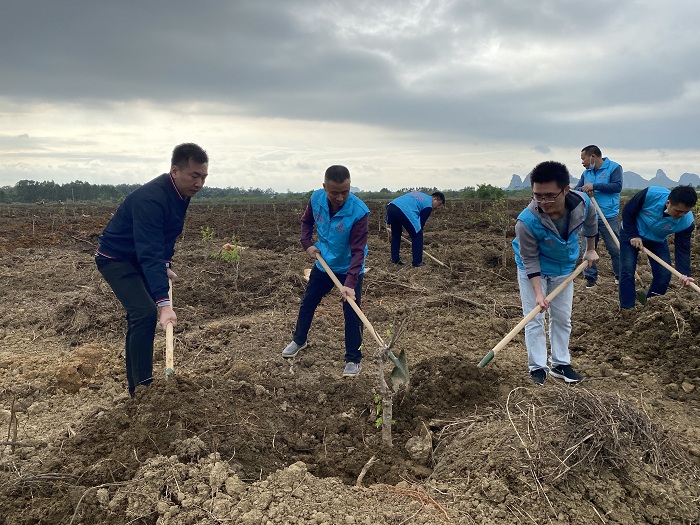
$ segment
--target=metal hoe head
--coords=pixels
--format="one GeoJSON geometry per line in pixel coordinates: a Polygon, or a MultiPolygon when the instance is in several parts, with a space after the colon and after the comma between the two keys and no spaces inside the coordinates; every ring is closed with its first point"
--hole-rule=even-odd
{"type": "Polygon", "coordinates": [[[482,359],[478,365],[478,368],[484,368],[495,356],[494,350],[490,350],[482,359]]]}
{"type": "Polygon", "coordinates": [[[646,287],[641,289],[636,290],[636,298],[638,302],[642,305],[646,305],[646,304],[648,300],[647,295],[647,291],[646,287]]]}
{"type": "Polygon", "coordinates": [[[390,349],[387,349],[387,356],[392,362],[395,365],[390,375],[393,389],[396,393],[402,385],[408,386],[410,379],[410,375],[405,351],[402,349],[397,357],[390,349]]]}

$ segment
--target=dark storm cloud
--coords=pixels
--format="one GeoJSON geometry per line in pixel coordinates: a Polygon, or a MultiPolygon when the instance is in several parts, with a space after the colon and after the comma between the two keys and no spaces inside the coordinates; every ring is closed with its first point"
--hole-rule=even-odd
{"type": "Polygon", "coordinates": [[[429,132],[446,140],[512,140],[551,145],[587,142],[590,135],[620,148],[695,147],[698,128],[697,90],[700,68],[694,55],[699,39],[689,21],[700,12],[693,2],[682,2],[674,12],[657,8],[663,19],[647,12],[653,4],[561,1],[364,2],[338,3],[260,1],[212,2],[157,1],[151,2],[27,1],[6,4],[0,24],[1,95],[16,100],[94,103],[147,99],[156,103],[203,102],[223,105],[221,109],[257,116],[370,124],[403,130],[429,132]],[[599,118],[585,117],[592,110],[599,118]]]}

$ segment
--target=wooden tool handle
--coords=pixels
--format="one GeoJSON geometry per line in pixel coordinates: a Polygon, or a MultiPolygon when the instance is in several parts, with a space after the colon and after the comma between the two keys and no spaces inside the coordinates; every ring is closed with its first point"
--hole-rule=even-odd
{"type": "MultiPolygon", "coordinates": [[[[524,327],[528,323],[538,314],[543,310],[538,304],[533,310],[529,313],[495,346],[493,348],[489,353],[494,355],[513,339],[524,327]]],[[[577,276],[587,267],[589,261],[584,261],[561,283],[545,298],[550,301],[554,298],[577,276]]]]}
{"type": "MultiPolygon", "coordinates": [[[[381,347],[385,347],[386,346],[384,342],[374,329],[372,325],[356,303],[352,298],[348,297],[347,300],[351,306],[363,323],[364,325],[370,332],[381,347]]],[[[316,253],[316,257],[327,273],[333,281],[336,287],[342,292],[343,290],[343,286],[321,255],[320,253],[316,253]]]]}
{"type": "Polygon", "coordinates": [[[598,215],[602,220],[617,245],[618,249],[620,248],[619,240],[615,234],[606,218],[602,212],[597,202],[594,197],[590,197],[591,202],[593,203],[598,215]]]}
{"type": "MultiPolygon", "coordinates": [[[[674,275],[680,278],[684,276],[665,261],[660,258],[645,247],[643,249],[647,256],[653,259],[668,270],[674,275]]],[[[692,282],[688,285],[697,292],[700,293],[700,287],[692,282]]]]}
{"type": "MultiPolygon", "coordinates": [[[[451,268],[446,264],[436,258],[429,253],[427,251],[423,250],[423,254],[427,256],[442,266],[449,269],[451,268]]],[[[406,238],[402,235],[402,240],[412,245],[412,241],[406,238]]],[[[391,228],[387,226],[387,230],[390,234],[391,232],[391,228]]]]}
{"type": "MultiPolygon", "coordinates": [[[[618,250],[620,247],[620,243],[618,238],[615,234],[606,218],[602,212],[595,198],[593,197],[589,197],[594,205],[599,217],[601,218],[617,246],[618,250]]],[[[635,270],[635,279],[641,281],[639,274],[635,270]]]]}
{"type": "Polygon", "coordinates": [[[169,323],[166,328],[166,348],[165,363],[166,369],[173,369],[174,365],[174,346],[173,327],[172,323],[169,323]]]}
{"type": "MultiPolygon", "coordinates": [[[[165,358],[166,376],[170,374],[174,369],[174,344],[173,327],[172,323],[168,323],[166,327],[166,349],[165,358]]],[[[169,297],[172,305],[172,281],[173,280],[169,279],[169,297]]]]}

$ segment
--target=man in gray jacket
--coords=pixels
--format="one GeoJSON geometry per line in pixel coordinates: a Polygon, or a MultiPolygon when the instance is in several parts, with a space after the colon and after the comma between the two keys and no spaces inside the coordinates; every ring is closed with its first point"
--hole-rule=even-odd
{"type": "Polygon", "coordinates": [[[517,273],[523,311],[526,316],[538,305],[543,309],[525,326],[525,340],[528,353],[528,364],[532,380],[541,386],[546,379],[547,373],[568,383],[581,381],[582,377],[571,367],[569,345],[574,284],[570,281],[563,290],[549,302],[546,296],[563,282],[575,270],[580,252],[578,237],[581,231],[586,239],[586,250],[583,256],[589,267],[599,259],[594,244],[598,228],[596,212],[587,194],[570,190],[570,175],[565,165],[551,160],[537,165],[530,174],[534,200],[519,215],[516,224],[516,237],[512,243],[518,269],[517,273]],[[547,346],[545,330],[545,311],[549,312],[549,336],[551,348],[550,368],[547,364],[547,346]]]}

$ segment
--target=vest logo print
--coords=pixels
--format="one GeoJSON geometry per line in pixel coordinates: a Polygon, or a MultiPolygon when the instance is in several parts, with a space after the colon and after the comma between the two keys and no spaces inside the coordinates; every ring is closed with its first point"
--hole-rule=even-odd
{"type": "Polygon", "coordinates": [[[345,233],[345,228],[343,223],[341,220],[334,228],[334,230],[338,233],[345,233]]]}

